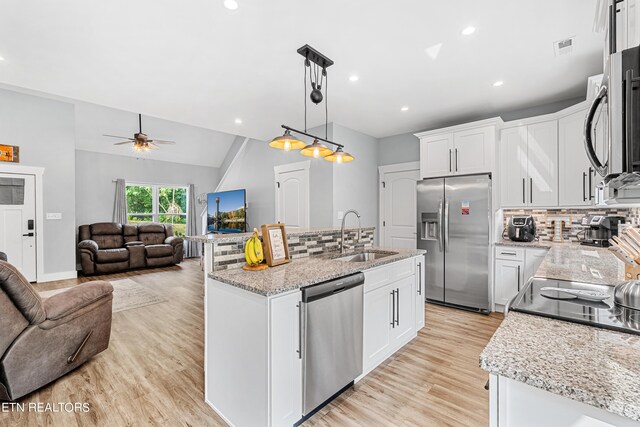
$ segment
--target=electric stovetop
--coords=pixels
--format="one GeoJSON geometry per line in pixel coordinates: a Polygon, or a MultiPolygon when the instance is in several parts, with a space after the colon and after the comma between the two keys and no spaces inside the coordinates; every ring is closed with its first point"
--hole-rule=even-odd
{"type": "Polygon", "coordinates": [[[605,285],[599,285],[551,279],[532,278],[516,297],[512,303],[509,309],[515,311],[593,326],[640,335],[640,310],[635,310],[619,306],[614,304],[614,287],[605,285]],[[567,288],[571,289],[602,292],[607,294],[608,298],[602,301],[589,301],[578,298],[564,299],[566,297],[548,297],[549,292],[541,292],[541,287],[567,288]]]}

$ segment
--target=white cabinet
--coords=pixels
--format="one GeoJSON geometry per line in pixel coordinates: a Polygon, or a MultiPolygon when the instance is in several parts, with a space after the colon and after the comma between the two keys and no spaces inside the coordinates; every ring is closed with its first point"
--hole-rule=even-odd
{"type": "Polygon", "coordinates": [[[496,128],[500,119],[493,119],[479,122],[452,127],[444,129],[416,134],[420,139],[420,159],[421,177],[425,178],[493,172],[495,153],[496,128]]]}
{"type": "Polygon", "coordinates": [[[511,298],[518,293],[523,282],[524,262],[518,261],[500,259],[496,259],[495,268],[495,284],[494,301],[495,303],[503,306],[509,302],[511,298]]]}
{"type": "Polygon", "coordinates": [[[489,172],[493,171],[493,159],[495,147],[495,126],[485,126],[478,128],[461,131],[454,133],[454,169],[457,174],[471,174],[489,172]]]}
{"type": "Polygon", "coordinates": [[[501,206],[506,207],[525,207],[558,206],[558,143],[557,120],[548,121],[513,127],[505,129],[501,132],[501,138],[499,146],[500,171],[500,186],[501,206]]]}
{"type": "Polygon", "coordinates": [[[425,282],[424,278],[425,278],[425,257],[421,257],[416,259],[416,295],[417,293],[416,302],[416,332],[423,328],[425,325],[425,287],[424,289],[425,282]]]}
{"type": "Polygon", "coordinates": [[[391,347],[391,322],[393,322],[392,308],[393,304],[393,297],[391,285],[387,285],[364,294],[363,347],[363,369],[364,373],[368,372],[387,358],[391,347]]]}
{"type": "Polygon", "coordinates": [[[300,291],[292,294],[271,299],[270,304],[271,319],[270,326],[271,333],[270,358],[270,371],[271,415],[271,426],[292,425],[300,419],[302,412],[302,362],[300,350],[300,306],[301,302],[300,291]]]}
{"type": "Polygon", "coordinates": [[[415,337],[417,333],[416,322],[416,314],[417,300],[424,301],[424,297],[418,294],[416,287],[418,283],[416,272],[417,265],[424,262],[424,258],[419,258],[417,262],[415,258],[382,266],[365,271],[363,335],[363,376],[372,370],[405,344],[415,337]]]}
{"type": "Polygon", "coordinates": [[[425,178],[449,175],[453,170],[453,134],[448,134],[436,135],[425,137],[420,139],[420,159],[421,177],[425,178]]]}
{"type": "Polygon", "coordinates": [[[559,206],[571,206],[592,205],[595,198],[596,173],[586,156],[583,133],[586,110],[581,110],[559,120],[559,162],[562,166],[559,170],[559,206]]]}
{"type": "MultiPolygon", "coordinates": [[[[505,306],[520,290],[536,272],[547,253],[548,249],[544,248],[525,248],[500,246],[496,246],[495,253],[494,288],[494,305],[505,306]]],[[[501,310],[503,307],[497,307],[501,310]]]]}

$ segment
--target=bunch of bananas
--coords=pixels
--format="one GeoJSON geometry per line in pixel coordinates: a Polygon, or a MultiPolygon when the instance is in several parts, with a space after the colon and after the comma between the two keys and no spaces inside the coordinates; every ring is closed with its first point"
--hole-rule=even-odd
{"type": "Polygon", "coordinates": [[[262,263],[264,258],[262,243],[258,237],[258,232],[257,228],[254,228],[253,235],[252,237],[248,239],[245,245],[245,255],[246,261],[249,266],[254,265],[262,263]]]}

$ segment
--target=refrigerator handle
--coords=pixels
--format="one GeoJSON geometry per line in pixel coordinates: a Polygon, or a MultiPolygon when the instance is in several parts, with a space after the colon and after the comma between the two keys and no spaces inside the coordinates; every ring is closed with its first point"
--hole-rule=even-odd
{"type": "Polygon", "coordinates": [[[443,219],[443,201],[441,198],[439,202],[438,215],[438,219],[437,217],[438,223],[438,239],[439,251],[441,252],[444,250],[443,245],[443,237],[442,233],[443,219]]]}
{"type": "Polygon", "coordinates": [[[449,202],[445,197],[444,214],[444,248],[445,252],[448,252],[449,246],[449,202]]]}

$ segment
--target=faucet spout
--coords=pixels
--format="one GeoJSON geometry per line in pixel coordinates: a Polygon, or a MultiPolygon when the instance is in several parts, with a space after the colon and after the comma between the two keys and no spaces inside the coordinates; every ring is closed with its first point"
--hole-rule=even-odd
{"type": "Polygon", "coordinates": [[[345,212],[342,219],[341,230],[340,252],[344,254],[346,249],[345,240],[345,223],[347,215],[351,213],[357,217],[358,221],[358,228],[357,241],[354,243],[359,243],[361,239],[361,226],[360,215],[355,209],[350,209],[345,212]]]}

